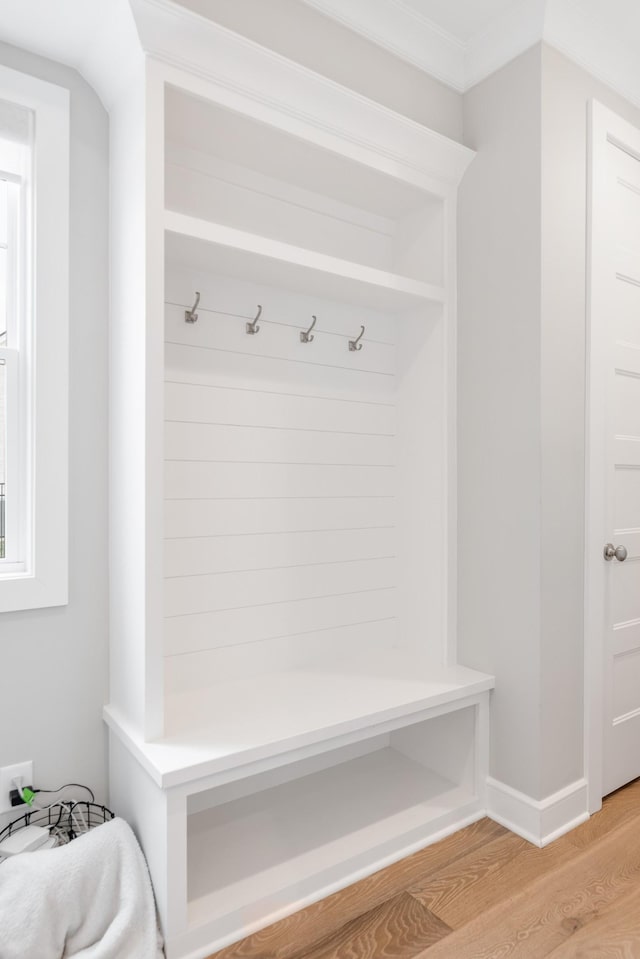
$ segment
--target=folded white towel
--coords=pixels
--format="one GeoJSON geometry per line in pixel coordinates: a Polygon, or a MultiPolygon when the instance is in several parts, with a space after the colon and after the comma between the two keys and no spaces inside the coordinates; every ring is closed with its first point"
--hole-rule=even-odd
{"type": "Polygon", "coordinates": [[[65,959],[78,956],[84,959],[160,959],[163,954],[151,884],[145,860],[132,830],[124,820],[117,818],[59,848],[22,854],[0,864],[0,959],[65,959]]]}

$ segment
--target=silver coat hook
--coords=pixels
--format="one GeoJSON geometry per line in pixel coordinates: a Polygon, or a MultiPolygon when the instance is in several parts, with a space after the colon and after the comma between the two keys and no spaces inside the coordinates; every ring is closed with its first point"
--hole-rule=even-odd
{"type": "Polygon", "coordinates": [[[185,310],[184,318],[186,323],[196,323],[198,320],[198,314],[196,313],[200,300],[200,292],[196,292],[196,297],[195,302],[191,310],[185,310]]]}
{"type": "Polygon", "coordinates": [[[313,330],[315,326],[318,318],[314,315],[312,315],[312,323],[308,330],[300,332],[300,341],[303,343],[308,343],[314,341],[314,336],[311,331],[313,330]]]}
{"type": "Polygon", "coordinates": [[[349,351],[360,351],[364,345],[358,342],[363,336],[365,331],[365,327],[361,325],[361,331],[358,337],[353,340],[349,340],[349,351]]]}
{"type": "Polygon", "coordinates": [[[262,306],[258,304],[258,311],[256,316],[252,322],[246,322],[246,333],[250,335],[258,334],[260,328],[257,324],[262,312],[262,306]]]}

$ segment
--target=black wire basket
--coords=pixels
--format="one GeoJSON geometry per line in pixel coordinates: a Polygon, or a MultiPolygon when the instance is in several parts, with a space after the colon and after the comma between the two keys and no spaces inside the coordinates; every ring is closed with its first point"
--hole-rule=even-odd
{"type": "Polygon", "coordinates": [[[56,803],[46,808],[32,810],[7,825],[0,833],[0,842],[29,825],[36,825],[48,829],[51,837],[56,840],[55,846],[63,845],[94,828],[115,818],[115,814],[102,805],[86,801],[68,801],[56,803]]]}

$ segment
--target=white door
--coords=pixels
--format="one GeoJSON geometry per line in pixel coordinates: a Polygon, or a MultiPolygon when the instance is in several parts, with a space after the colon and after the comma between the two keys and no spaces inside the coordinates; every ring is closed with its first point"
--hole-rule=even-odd
{"type": "Polygon", "coordinates": [[[601,797],[640,775],[640,132],[596,103],[591,110],[590,240],[588,362],[587,497],[586,586],[588,702],[592,726],[588,770],[591,809],[598,808],[601,797]]]}

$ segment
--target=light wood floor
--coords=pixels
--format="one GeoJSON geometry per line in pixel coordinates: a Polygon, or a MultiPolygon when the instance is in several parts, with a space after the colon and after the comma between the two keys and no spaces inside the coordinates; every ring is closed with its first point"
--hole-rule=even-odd
{"type": "Polygon", "coordinates": [[[445,959],[570,959],[640,959],[640,779],[605,799],[603,810],[580,827],[540,851],[486,818],[437,844],[334,895],[217,954],[215,959],[445,959]]]}

